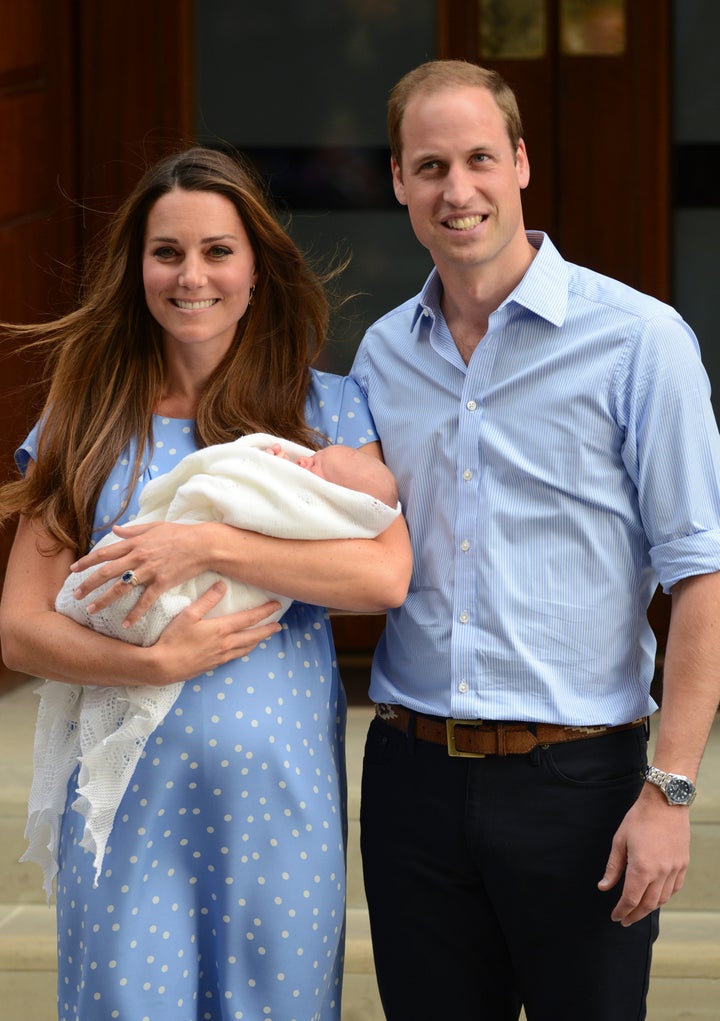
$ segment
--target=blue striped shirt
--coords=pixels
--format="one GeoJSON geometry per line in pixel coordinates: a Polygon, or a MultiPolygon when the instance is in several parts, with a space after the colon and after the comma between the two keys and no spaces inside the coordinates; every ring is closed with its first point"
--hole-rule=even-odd
{"type": "Polygon", "coordinates": [[[523,280],[490,317],[488,330],[466,367],[440,311],[441,281],[434,270],[419,295],[384,316],[367,331],[351,372],[367,395],[387,463],[397,477],[412,540],[415,564],[410,592],[402,608],[390,612],[374,661],[370,697],[437,715],[494,720],[524,720],[579,725],[624,723],[656,708],[648,692],[654,671],[655,640],[645,612],[659,582],[667,592],[682,577],[720,570],[720,442],[696,338],[675,310],[618,282],[564,261],[545,235],[529,231],[528,238],[539,249],[523,280]]]}

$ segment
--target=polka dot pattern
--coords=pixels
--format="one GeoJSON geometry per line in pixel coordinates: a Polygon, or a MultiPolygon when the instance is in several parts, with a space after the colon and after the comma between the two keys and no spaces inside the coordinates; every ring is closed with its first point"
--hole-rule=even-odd
{"type": "MultiPolygon", "coordinates": [[[[60,1021],[96,1018],[144,1021],[339,1021],[344,932],[345,864],[344,696],[337,672],[328,617],[323,609],[295,602],[283,618],[283,629],[244,658],[186,683],[174,707],[149,740],[115,819],[98,885],[93,886],[92,856],[81,847],[82,819],[71,807],[75,794],[75,777],[70,782],[61,836],[57,897],[60,1021]]],[[[359,445],[375,438],[365,403],[354,385],[338,377],[314,374],[314,395],[322,399],[309,402],[309,421],[331,440],[359,445]]],[[[192,423],[156,417],[149,476],[166,471],[194,447],[192,423]]],[[[97,505],[96,524],[112,519],[125,492],[130,456],[117,465],[97,505]]],[[[137,509],[137,494],[131,496],[124,516],[130,520],[137,509]]]]}

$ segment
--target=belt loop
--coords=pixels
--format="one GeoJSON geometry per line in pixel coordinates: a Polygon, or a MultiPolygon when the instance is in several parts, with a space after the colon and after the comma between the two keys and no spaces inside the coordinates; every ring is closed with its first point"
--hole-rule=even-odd
{"type": "Polygon", "coordinates": [[[406,735],[408,743],[407,747],[408,753],[412,755],[415,753],[416,727],[417,713],[413,711],[409,711],[409,715],[406,735]]]}
{"type": "Polygon", "coordinates": [[[496,725],[497,751],[497,756],[507,756],[505,736],[505,728],[503,722],[498,722],[496,725]]]}

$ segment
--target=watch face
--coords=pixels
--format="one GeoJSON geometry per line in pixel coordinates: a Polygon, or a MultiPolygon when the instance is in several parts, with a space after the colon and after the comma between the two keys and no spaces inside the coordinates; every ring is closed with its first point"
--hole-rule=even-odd
{"type": "Polygon", "coordinates": [[[692,793],[692,786],[688,781],[675,777],[670,779],[667,785],[666,792],[669,799],[676,803],[682,804],[690,800],[692,793]]]}

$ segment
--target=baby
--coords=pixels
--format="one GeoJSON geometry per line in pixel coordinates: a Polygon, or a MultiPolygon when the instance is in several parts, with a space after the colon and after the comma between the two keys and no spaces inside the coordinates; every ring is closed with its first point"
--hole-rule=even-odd
{"type": "MultiPolygon", "coordinates": [[[[199,522],[213,520],[283,538],[371,538],[383,531],[400,512],[397,485],[391,471],[379,460],[354,448],[336,444],[316,451],[264,434],[252,434],[233,442],[204,448],[184,457],[172,471],[149,482],[140,496],[140,513],[134,523],[153,521],[199,522]]],[[[116,580],[111,580],[78,601],[73,590],[95,569],[70,574],[56,600],[56,610],[99,632],[133,644],[153,645],[169,622],[220,577],[209,571],[163,594],[130,629],[121,625],[142,591],[142,578],[133,579],[121,597],[104,609],[91,615],[86,608],[116,580]]],[[[270,619],[280,619],[292,600],[235,580],[224,579],[228,586],[225,596],[210,613],[214,616],[256,606],[275,598],[282,606],[270,619]]],[[[105,546],[118,540],[112,532],[101,539],[97,546],[105,546]]]]}
{"type": "MultiPolygon", "coordinates": [[[[336,444],[319,450],[313,454],[297,456],[293,463],[330,482],[372,496],[391,508],[395,508],[398,502],[398,487],[393,475],[384,463],[374,457],[364,454],[361,450],[336,444]]],[[[267,448],[267,452],[287,460],[292,460],[279,442],[267,448]]]]}

